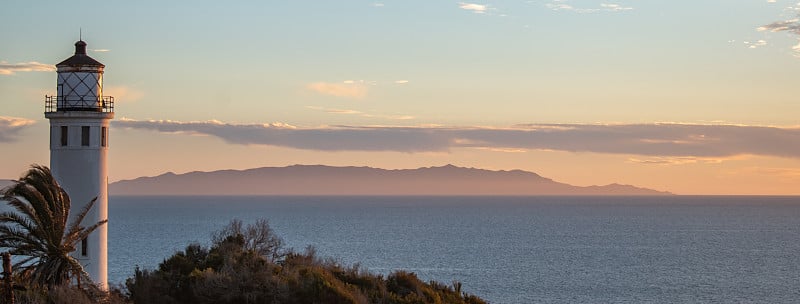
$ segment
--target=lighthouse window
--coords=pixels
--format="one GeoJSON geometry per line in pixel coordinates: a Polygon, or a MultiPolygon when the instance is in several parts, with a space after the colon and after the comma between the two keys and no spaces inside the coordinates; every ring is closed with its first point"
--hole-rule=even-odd
{"type": "Polygon", "coordinates": [[[90,140],[90,127],[88,126],[82,126],[81,131],[81,145],[84,146],[89,146],[90,140]]]}
{"type": "Polygon", "coordinates": [[[60,139],[61,146],[67,146],[68,144],[68,126],[61,126],[61,130],[60,139]]]}
{"type": "Polygon", "coordinates": [[[107,127],[102,127],[101,130],[101,146],[105,147],[108,145],[107,142],[107,127]]]}
{"type": "Polygon", "coordinates": [[[81,256],[85,256],[84,257],[88,255],[88,242],[86,238],[83,238],[81,242],[81,256]]]}

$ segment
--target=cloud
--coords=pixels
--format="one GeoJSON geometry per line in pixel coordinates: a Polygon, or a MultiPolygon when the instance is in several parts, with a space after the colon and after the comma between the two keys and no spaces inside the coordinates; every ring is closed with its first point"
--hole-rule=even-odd
{"type": "Polygon", "coordinates": [[[371,6],[376,7],[383,7],[386,5],[383,3],[372,3],[371,6]]]}
{"type": "Polygon", "coordinates": [[[462,2],[458,4],[460,8],[466,10],[481,14],[486,12],[488,7],[485,5],[470,3],[466,3],[462,2]]]}
{"type": "Polygon", "coordinates": [[[800,58],[800,2],[799,2],[793,6],[788,7],[787,10],[796,13],[796,18],[783,21],[779,21],[764,25],[757,28],[758,31],[781,32],[787,32],[793,35],[797,36],[798,44],[792,47],[792,49],[794,56],[800,58]]]}
{"type": "Polygon", "coordinates": [[[172,133],[179,132],[212,135],[232,144],[253,145],[268,145],[310,150],[331,151],[394,151],[411,152],[442,151],[448,149],[446,135],[435,132],[425,132],[413,127],[341,127],[319,128],[288,128],[275,125],[251,124],[243,125],[200,122],[147,121],[122,120],[113,122],[115,127],[142,129],[172,133]]]}
{"type": "Polygon", "coordinates": [[[368,92],[368,88],[364,84],[351,81],[346,81],[343,83],[337,83],[317,82],[308,84],[305,88],[320,94],[348,98],[361,99],[367,96],[368,92]]]}
{"type": "Polygon", "coordinates": [[[379,118],[393,120],[411,120],[415,118],[414,116],[406,115],[395,115],[373,114],[367,113],[360,111],[348,109],[335,109],[313,106],[306,106],[306,108],[314,110],[322,111],[327,113],[336,114],[355,115],[368,118],[379,118]]]}
{"type": "Polygon", "coordinates": [[[18,133],[24,128],[34,124],[36,122],[29,119],[13,117],[0,116],[0,142],[7,143],[16,141],[18,137],[18,133]]]}
{"type": "Polygon", "coordinates": [[[49,64],[45,64],[33,61],[29,62],[16,63],[12,64],[5,61],[0,61],[0,75],[12,75],[18,72],[46,71],[56,71],[55,66],[49,64]]]}
{"type": "Polygon", "coordinates": [[[562,10],[575,10],[573,9],[575,8],[570,5],[562,3],[554,2],[552,3],[548,3],[544,5],[549,8],[557,11],[562,10]]]}
{"type": "Polygon", "coordinates": [[[610,11],[622,11],[631,10],[634,8],[630,7],[625,7],[618,4],[614,4],[602,3],[600,5],[603,10],[610,11]]]}
{"type": "Polygon", "coordinates": [[[397,80],[393,82],[396,84],[406,84],[410,82],[409,80],[397,80]]]}
{"type": "Polygon", "coordinates": [[[774,22],[757,28],[758,31],[762,31],[779,32],[786,31],[796,35],[800,35],[800,18],[796,18],[790,20],[774,22]]]}
{"type": "Polygon", "coordinates": [[[627,162],[634,163],[650,165],[675,165],[694,164],[698,163],[709,164],[716,164],[721,163],[727,160],[735,159],[739,159],[742,157],[732,157],[710,158],[704,158],[698,157],[687,156],[683,157],[650,157],[642,159],[638,158],[630,158],[627,162]]]}
{"type": "Polygon", "coordinates": [[[619,4],[611,3],[601,3],[599,7],[593,8],[583,8],[575,7],[567,3],[568,0],[551,0],[550,3],[546,3],[545,6],[546,7],[556,11],[572,11],[580,13],[612,12],[616,12],[633,10],[633,7],[623,6],[619,4]]]}
{"type": "Polygon", "coordinates": [[[91,51],[96,52],[110,52],[110,49],[91,49],[91,51]]]}
{"type": "Polygon", "coordinates": [[[679,124],[674,123],[654,124],[624,124],[614,125],[592,124],[535,124],[519,125],[507,128],[467,127],[437,127],[337,126],[317,128],[280,128],[273,125],[213,123],[207,122],[143,121],[125,120],[113,122],[118,127],[152,130],[162,132],[193,132],[217,137],[229,143],[249,145],[266,145],[325,151],[375,151],[426,152],[447,151],[453,148],[471,148],[507,150],[544,150],[631,155],[654,157],[694,157],[700,159],[724,158],[743,155],[756,155],[795,158],[800,158],[800,128],[786,128],[761,126],[679,124]]]}
{"type": "Polygon", "coordinates": [[[378,85],[378,82],[374,80],[346,80],[341,83],[347,84],[351,84],[368,85],[373,86],[378,85]]]}
{"type": "Polygon", "coordinates": [[[363,112],[358,111],[354,110],[338,109],[332,109],[320,107],[312,106],[306,106],[306,108],[321,111],[328,113],[337,114],[363,114],[363,112]]]}
{"type": "Polygon", "coordinates": [[[493,152],[510,153],[524,153],[529,151],[524,149],[504,148],[495,148],[481,147],[477,149],[484,150],[493,152]]]}
{"type": "Polygon", "coordinates": [[[748,41],[744,41],[743,44],[747,46],[751,49],[755,49],[768,44],[767,41],[763,40],[757,40],[759,41],[752,42],[748,41]]]}

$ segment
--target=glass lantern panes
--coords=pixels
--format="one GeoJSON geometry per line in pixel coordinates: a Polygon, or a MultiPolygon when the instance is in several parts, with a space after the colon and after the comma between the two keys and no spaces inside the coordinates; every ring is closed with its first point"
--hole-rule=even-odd
{"type": "Polygon", "coordinates": [[[90,72],[67,72],[58,74],[58,108],[62,109],[79,108],[98,108],[102,106],[101,100],[102,92],[102,73],[90,72]]]}

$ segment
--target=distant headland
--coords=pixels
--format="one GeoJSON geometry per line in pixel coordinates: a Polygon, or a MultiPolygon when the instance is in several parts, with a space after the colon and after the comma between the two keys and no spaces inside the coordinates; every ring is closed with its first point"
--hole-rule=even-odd
{"type": "Polygon", "coordinates": [[[208,172],[191,172],[183,174],[166,173],[158,176],[124,180],[109,184],[110,195],[505,195],[509,196],[544,195],[671,195],[671,193],[627,185],[615,184],[583,187],[557,182],[534,173],[520,170],[499,171],[451,166],[391,170],[367,167],[338,167],[319,165],[294,165],[285,167],[267,167],[243,170],[223,170],[208,172]]]}

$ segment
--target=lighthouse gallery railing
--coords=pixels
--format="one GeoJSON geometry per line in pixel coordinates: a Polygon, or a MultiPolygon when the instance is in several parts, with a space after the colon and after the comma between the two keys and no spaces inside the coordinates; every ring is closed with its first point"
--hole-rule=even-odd
{"type": "Polygon", "coordinates": [[[114,98],[111,96],[103,96],[96,99],[87,99],[83,98],[77,99],[68,98],[68,99],[58,96],[45,96],[45,113],[51,113],[61,111],[90,111],[110,113],[114,112],[114,98]]]}

